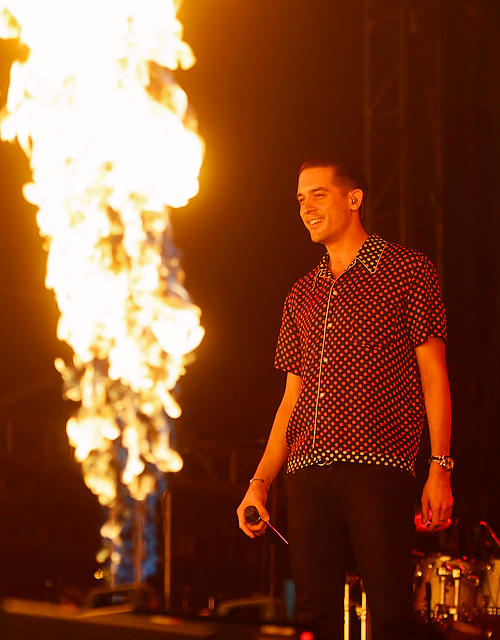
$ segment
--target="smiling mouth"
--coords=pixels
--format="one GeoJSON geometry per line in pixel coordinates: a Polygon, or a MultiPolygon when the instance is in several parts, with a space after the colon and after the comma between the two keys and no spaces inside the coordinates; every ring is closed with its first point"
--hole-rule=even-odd
{"type": "Polygon", "coordinates": [[[311,228],[316,226],[323,221],[322,220],[321,218],[316,218],[308,221],[308,224],[311,228]]]}

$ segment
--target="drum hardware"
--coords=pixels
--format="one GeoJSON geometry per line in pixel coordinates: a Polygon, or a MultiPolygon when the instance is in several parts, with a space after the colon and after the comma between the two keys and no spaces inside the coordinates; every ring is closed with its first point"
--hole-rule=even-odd
{"type": "Polygon", "coordinates": [[[454,621],[458,621],[460,608],[460,596],[462,572],[461,567],[445,563],[438,568],[439,586],[438,616],[451,617],[454,621]],[[452,605],[446,604],[446,587],[450,577],[452,578],[453,594],[452,605]]]}
{"type": "Polygon", "coordinates": [[[363,587],[361,595],[361,605],[357,611],[361,624],[361,635],[360,640],[369,640],[371,635],[369,630],[368,611],[367,601],[366,594],[363,587]]]}
{"type": "Polygon", "coordinates": [[[470,563],[465,559],[453,559],[449,556],[433,556],[424,560],[416,573],[415,598],[415,609],[423,617],[431,618],[435,620],[470,621],[473,617],[476,607],[479,578],[472,573],[470,563]]]}
{"type": "Polygon", "coordinates": [[[350,589],[349,584],[350,583],[346,582],[344,588],[344,640],[349,640],[350,636],[350,589]]]}
{"type": "MultiPolygon", "coordinates": [[[[481,558],[489,558],[486,562],[474,558],[445,555],[440,551],[425,554],[413,550],[415,566],[414,583],[414,611],[431,627],[435,627],[442,636],[448,638],[463,637],[500,638],[500,558],[496,557],[500,549],[500,540],[486,521],[480,521],[479,525],[487,534],[487,539],[478,550],[481,558]]],[[[416,532],[425,536],[437,532],[422,524],[421,519],[415,518],[416,532]]],[[[448,541],[447,548],[458,549],[458,519],[456,519],[454,532],[450,530],[452,539],[448,541]]],[[[425,547],[432,545],[427,539],[425,547]]]]}
{"type": "Polygon", "coordinates": [[[352,601],[352,591],[353,587],[358,586],[361,588],[360,603],[355,606],[356,615],[360,622],[360,640],[371,640],[371,621],[367,602],[366,593],[362,584],[359,578],[351,579],[347,578],[344,589],[344,640],[350,640],[351,636],[350,614],[352,601]]]}

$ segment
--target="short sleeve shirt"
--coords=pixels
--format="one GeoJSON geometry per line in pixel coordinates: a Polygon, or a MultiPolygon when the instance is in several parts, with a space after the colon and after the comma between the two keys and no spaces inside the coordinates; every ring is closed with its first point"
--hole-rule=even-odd
{"type": "Polygon", "coordinates": [[[276,353],[275,367],[302,377],[302,389],[288,424],[286,438],[289,452],[287,470],[291,472],[312,465],[323,465],[338,461],[393,466],[413,473],[425,415],[423,395],[415,348],[431,337],[446,339],[446,319],[436,271],[430,260],[420,252],[387,242],[375,235],[370,235],[348,268],[336,280],[330,271],[328,253],[324,256],[319,265],[295,284],[286,299],[276,353]]]}

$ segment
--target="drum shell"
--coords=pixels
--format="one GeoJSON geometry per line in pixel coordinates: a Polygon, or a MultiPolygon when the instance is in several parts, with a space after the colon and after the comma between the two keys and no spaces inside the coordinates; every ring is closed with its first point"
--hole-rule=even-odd
{"type": "Polygon", "coordinates": [[[494,559],[487,564],[480,573],[480,581],[479,592],[477,602],[477,609],[478,613],[490,615],[500,615],[500,559],[494,559]]]}

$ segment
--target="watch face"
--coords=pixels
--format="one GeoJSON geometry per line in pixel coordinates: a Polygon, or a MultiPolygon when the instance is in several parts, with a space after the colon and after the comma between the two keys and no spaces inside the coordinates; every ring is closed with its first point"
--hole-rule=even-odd
{"type": "Polygon", "coordinates": [[[441,463],[444,468],[449,471],[452,471],[454,467],[454,461],[451,457],[445,456],[444,456],[441,463]]]}

